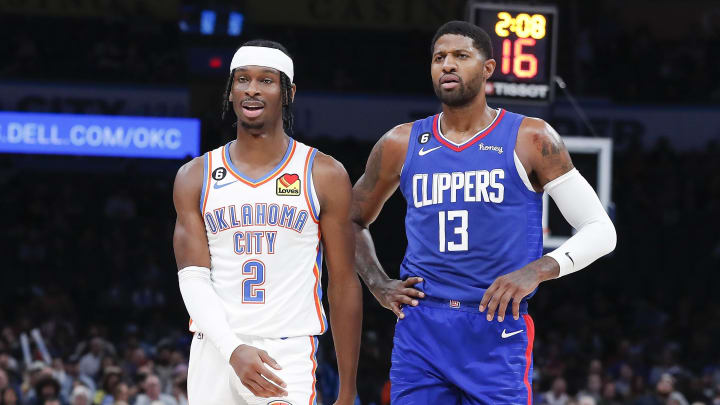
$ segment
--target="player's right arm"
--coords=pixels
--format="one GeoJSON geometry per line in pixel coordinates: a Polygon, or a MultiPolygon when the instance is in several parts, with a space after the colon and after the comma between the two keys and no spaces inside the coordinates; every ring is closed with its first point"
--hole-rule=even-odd
{"type": "Polygon", "coordinates": [[[173,193],[173,199],[177,215],[173,241],[181,293],[187,309],[193,321],[203,333],[217,346],[223,357],[227,359],[244,385],[254,394],[261,397],[283,396],[287,395],[286,391],[268,381],[268,379],[283,387],[287,386],[282,380],[264,366],[263,362],[276,369],[281,368],[265,351],[246,345],[242,345],[230,326],[223,306],[212,285],[210,275],[210,255],[204,222],[199,207],[204,174],[202,157],[195,159],[181,167],[176,176],[173,193]]]}
{"type": "Polygon", "coordinates": [[[385,203],[398,187],[408,145],[412,123],[407,123],[395,127],[386,133],[375,145],[368,159],[365,172],[353,187],[353,200],[351,214],[354,226],[356,243],[355,264],[356,270],[372,293],[382,306],[391,310],[400,318],[405,317],[401,309],[402,305],[417,305],[417,298],[422,298],[425,294],[411,287],[423,280],[418,277],[411,277],[403,281],[391,279],[383,269],[377,257],[369,227],[376,219],[385,203]]]}

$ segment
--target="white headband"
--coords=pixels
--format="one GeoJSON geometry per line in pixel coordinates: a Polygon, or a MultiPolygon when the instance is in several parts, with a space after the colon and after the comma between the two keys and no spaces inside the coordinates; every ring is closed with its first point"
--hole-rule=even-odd
{"type": "Polygon", "coordinates": [[[294,72],[292,59],[278,49],[256,46],[242,46],[237,50],[232,59],[230,66],[230,73],[237,67],[250,65],[274,68],[287,75],[291,83],[293,80],[294,72]]]}

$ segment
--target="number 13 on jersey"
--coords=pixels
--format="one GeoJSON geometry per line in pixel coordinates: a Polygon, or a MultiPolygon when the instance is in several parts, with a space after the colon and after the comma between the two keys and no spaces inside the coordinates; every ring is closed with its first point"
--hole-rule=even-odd
{"type": "Polygon", "coordinates": [[[438,213],[439,217],[439,252],[452,251],[468,251],[468,210],[452,210],[450,211],[441,211],[438,213]],[[448,224],[448,228],[454,230],[449,238],[446,238],[446,223],[448,224]],[[445,239],[453,239],[448,241],[445,239]],[[451,227],[457,225],[453,228],[451,227]]]}

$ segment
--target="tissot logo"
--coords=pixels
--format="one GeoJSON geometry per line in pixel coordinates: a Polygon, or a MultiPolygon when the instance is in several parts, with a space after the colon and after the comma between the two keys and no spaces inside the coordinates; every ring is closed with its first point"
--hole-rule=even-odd
{"type": "Polygon", "coordinates": [[[301,182],[297,174],[290,174],[286,173],[279,177],[276,182],[276,194],[279,196],[299,196],[301,193],[301,182]]]}

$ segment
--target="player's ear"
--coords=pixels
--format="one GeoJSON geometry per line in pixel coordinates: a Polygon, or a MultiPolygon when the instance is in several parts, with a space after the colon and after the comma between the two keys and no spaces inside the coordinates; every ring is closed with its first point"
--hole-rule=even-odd
{"type": "Polygon", "coordinates": [[[291,87],[291,104],[294,100],[294,98],[296,91],[296,85],[293,83],[291,87]]]}
{"type": "Polygon", "coordinates": [[[491,58],[484,62],[484,67],[483,71],[484,79],[487,80],[491,77],[496,67],[496,62],[495,60],[491,58]]]}

